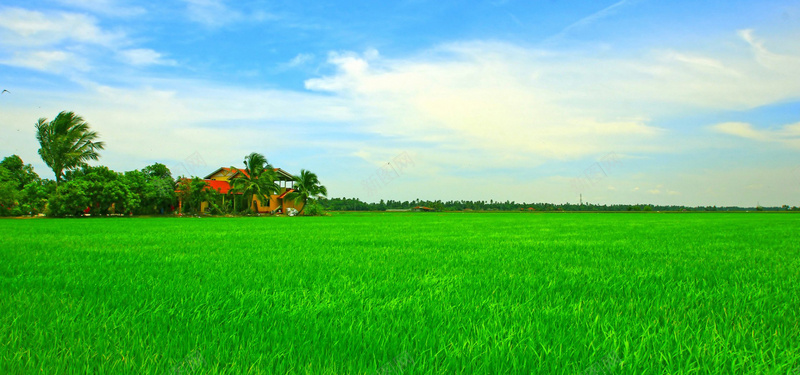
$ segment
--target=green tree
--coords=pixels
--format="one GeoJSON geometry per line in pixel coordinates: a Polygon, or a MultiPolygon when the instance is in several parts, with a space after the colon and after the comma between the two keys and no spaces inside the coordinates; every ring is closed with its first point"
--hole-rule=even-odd
{"type": "Polygon", "coordinates": [[[71,181],[67,181],[58,186],[55,193],[49,199],[47,205],[47,216],[60,217],[73,215],[78,216],[82,215],[85,209],[91,205],[92,201],[89,193],[90,187],[90,183],[82,180],[75,180],[71,181]]]}
{"type": "Polygon", "coordinates": [[[16,186],[16,182],[13,180],[12,173],[0,165],[0,216],[15,216],[20,214],[18,203],[21,195],[16,186]]]}
{"type": "Polygon", "coordinates": [[[308,201],[311,200],[312,204],[316,198],[322,196],[327,196],[327,188],[321,184],[316,174],[302,168],[299,175],[293,177],[295,191],[287,194],[286,199],[290,199],[297,203],[303,202],[299,213],[302,214],[308,201]]]}
{"type": "Polygon", "coordinates": [[[35,173],[31,164],[25,164],[18,155],[12,155],[3,159],[0,163],[0,167],[2,167],[9,171],[11,175],[11,179],[15,182],[18,189],[21,189],[29,183],[40,180],[40,177],[35,173]]]}
{"type": "Polygon", "coordinates": [[[55,182],[52,180],[37,180],[24,185],[21,203],[21,209],[23,213],[38,214],[44,212],[47,205],[48,200],[52,194],[56,192],[55,182]]]}
{"type": "Polygon", "coordinates": [[[269,205],[270,194],[277,194],[280,190],[280,186],[276,184],[277,176],[274,168],[262,154],[253,152],[244,159],[245,169],[234,178],[229,181],[231,188],[228,192],[232,194],[241,193],[245,198],[251,210],[257,211],[256,203],[251,198],[255,196],[259,203],[263,206],[269,205]]]}
{"type": "Polygon", "coordinates": [[[81,169],[68,171],[65,175],[63,183],[59,185],[48,203],[51,216],[79,215],[88,208],[92,215],[110,214],[112,210],[116,213],[126,213],[131,212],[137,208],[139,204],[138,196],[130,191],[122,174],[113,171],[104,166],[92,167],[84,165],[81,169]]]}
{"type": "Polygon", "coordinates": [[[85,122],[83,118],[71,112],[62,111],[53,120],[48,122],[46,118],[40,118],[36,125],[36,137],[40,145],[39,154],[44,162],[53,170],[57,184],[62,181],[64,172],[85,165],[87,160],[95,160],[99,158],[98,150],[104,149],[104,143],[96,140],[98,136],[96,132],[90,131],[89,124],[85,122]]]}
{"type": "Polygon", "coordinates": [[[158,163],[154,163],[154,164],[146,167],[142,169],[142,172],[150,178],[155,178],[166,179],[173,180],[172,175],[170,170],[164,164],[158,163]]]}
{"type": "Polygon", "coordinates": [[[29,164],[24,164],[21,158],[16,155],[12,155],[3,159],[0,163],[0,216],[15,216],[28,213],[34,211],[26,204],[27,200],[25,187],[30,184],[40,184],[40,177],[33,171],[33,167],[29,164]]]}
{"type": "Polygon", "coordinates": [[[144,214],[161,213],[166,212],[169,207],[175,203],[175,183],[168,168],[162,164],[156,163],[141,170],[137,170],[125,172],[125,180],[129,188],[138,198],[140,202],[138,209],[133,212],[137,214],[144,214]]]}

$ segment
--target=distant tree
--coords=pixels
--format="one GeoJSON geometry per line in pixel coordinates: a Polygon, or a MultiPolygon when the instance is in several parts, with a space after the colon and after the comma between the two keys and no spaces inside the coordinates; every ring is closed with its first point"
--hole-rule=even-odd
{"type": "Polygon", "coordinates": [[[299,175],[293,177],[295,191],[287,194],[286,198],[298,203],[302,202],[302,206],[299,213],[302,214],[309,199],[313,202],[318,196],[327,196],[327,188],[320,183],[317,175],[302,168],[299,175]]]}
{"type": "Polygon", "coordinates": [[[90,131],[89,124],[85,122],[83,118],[71,112],[62,111],[53,120],[48,122],[46,118],[40,118],[36,125],[36,137],[40,145],[39,154],[44,162],[54,171],[57,185],[62,181],[64,172],[85,165],[87,160],[95,160],[99,158],[98,150],[104,149],[104,142],[95,141],[99,135],[95,131],[90,131]]]}
{"type": "Polygon", "coordinates": [[[240,193],[244,196],[248,203],[250,209],[257,211],[256,202],[251,198],[255,197],[262,206],[269,206],[270,194],[276,194],[280,191],[280,187],[275,182],[277,179],[277,175],[273,167],[262,154],[254,152],[247,156],[244,160],[245,169],[234,178],[229,181],[231,188],[228,192],[232,194],[240,193]]]}

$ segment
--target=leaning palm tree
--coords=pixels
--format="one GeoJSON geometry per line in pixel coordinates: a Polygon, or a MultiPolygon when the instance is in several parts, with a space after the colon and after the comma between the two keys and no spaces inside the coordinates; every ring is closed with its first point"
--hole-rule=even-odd
{"type": "Polygon", "coordinates": [[[302,168],[300,174],[301,175],[293,176],[295,191],[287,194],[285,198],[292,200],[296,203],[302,203],[299,213],[302,214],[308,201],[314,199],[319,196],[327,196],[327,188],[321,184],[316,174],[302,168]]]}
{"type": "MultiPolygon", "coordinates": [[[[230,180],[231,189],[230,193],[242,193],[246,200],[251,201],[250,206],[256,212],[258,207],[251,197],[255,196],[260,204],[264,206],[269,204],[270,195],[279,192],[280,188],[275,182],[277,176],[272,166],[262,154],[253,152],[244,159],[245,169],[230,180]]],[[[236,169],[234,166],[230,168],[236,169]]]]}
{"type": "Polygon", "coordinates": [[[98,150],[104,149],[104,142],[95,141],[99,135],[95,132],[90,130],[89,124],[81,117],[72,112],[61,111],[53,120],[48,122],[46,118],[40,118],[36,124],[36,137],[41,147],[38,151],[42,159],[54,172],[57,184],[61,181],[65,171],[84,166],[88,160],[95,160],[99,158],[98,150]]]}

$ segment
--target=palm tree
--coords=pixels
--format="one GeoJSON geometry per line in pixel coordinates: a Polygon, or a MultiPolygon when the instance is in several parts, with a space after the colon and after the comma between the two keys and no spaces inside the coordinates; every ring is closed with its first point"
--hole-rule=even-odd
{"type": "Polygon", "coordinates": [[[36,125],[36,137],[41,147],[38,151],[42,159],[54,172],[57,184],[61,181],[64,171],[84,166],[88,160],[95,160],[99,158],[98,150],[104,149],[104,142],[95,141],[99,135],[95,132],[90,130],[89,124],[81,117],[72,112],[61,111],[52,121],[48,122],[46,118],[40,118],[36,125]]]}
{"type": "MultiPolygon", "coordinates": [[[[273,167],[262,154],[253,152],[244,159],[245,169],[234,178],[230,180],[231,189],[230,193],[242,193],[246,200],[251,200],[254,195],[262,206],[269,205],[269,198],[271,194],[279,192],[280,188],[275,182],[277,176],[273,167]]],[[[252,200],[250,206],[256,211],[256,203],[252,200]]],[[[230,168],[236,169],[234,166],[230,168]]]]}
{"type": "Polygon", "coordinates": [[[286,199],[290,199],[297,203],[303,202],[299,213],[302,214],[309,199],[313,200],[319,196],[327,196],[327,188],[321,184],[316,174],[302,168],[299,176],[293,176],[295,191],[286,195],[286,199]]]}

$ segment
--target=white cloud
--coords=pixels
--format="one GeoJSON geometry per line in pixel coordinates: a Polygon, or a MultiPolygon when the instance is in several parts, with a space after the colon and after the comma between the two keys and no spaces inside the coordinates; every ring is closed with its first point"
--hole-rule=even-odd
{"type": "MultiPolygon", "coordinates": [[[[134,43],[125,33],[103,29],[96,18],[85,14],[77,13],[48,11],[44,12],[17,8],[0,8],[0,41],[7,47],[5,51],[0,51],[0,64],[26,68],[57,74],[66,74],[77,80],[74,74],[89,71],[118,61],[109,61],[108,56],[116,56],[118,60],[131,66],[142,67],[153,65],[176,65],[175,61],[163,58],[160,52],[145,48],[130,48],[134,43]]],[[[69,2],[73,5],[88,6],[95,3],[95,0],[69,2]]],[[[111,7],[113,3],[97,0],[98,2],[111,7]]]]}
{"type": "Polygon", "coordinates": [[[137,6],[129,6],[116,0],[56,0],[61,4],[91,12],[110,16],[125,17],[129,17],[141,15],[147,13],[144,8],[137,6]]]}
{"type": "Polygon", "coordinates": [[[638,55],[610,57],[581,53],[568,53],[527,49],[504,43],[470,42],[443,45],[408,59],[387,59],[376,53],[335,52],[329,55],[328,62],[337,69],[335,74],[307,80],[306,89],[332,93],[350,101],[352,106],[369,117],[362,128],[374,135],[437,145],[440,149],[458,154],[466,150],[494,155],[498,163],[534,164],[549,159],[571,159],[613,151],[631,154],[669,151],[686,140],[671,139],[671,129],[653,126],[649,119],[691,113],[697,110],[742,110],[800,96],[800,78],[795,67],[773,65],[766,69],[745,46],[729,43],[728,49],[704,54],[681,51],[642,51],[638,55]]]}
{"type": "Polygon", "coordinates": [[[25,68],[48,72],[62,73],[72,71],[86,71],[90,69],[90,65],[84,58],[73,53],[61,50],[39,50],[37,51],[29,51],[17,52],[12,57],[5,59],[0,59],[0,64],[25,68]]]}
{"type": "Polygon", "coordinates": [[[761,131],[754,129],[752,125],[748,123],[738,122],[728,122],[724,123],[720,123],[712,126],[712,130],[720,133],[727,134],[749,139],[762,141],[766,141],[770,139],[769,135],[761,131]]]}
{"type": "Polygon", "coordinates": [[[153,65],[176,65],[176,62],[172,60],[164,59],[160,53],[150,49],[130,49],[120,51],[119,54],[123,62],[136,66],[153,65]]]}
{"type": "Polygon", "coordinates": [[[231,10],[220,0],[183,0],[187,3],[187,7],[189,14],[189,18],[193,21],[212,27],[217,27],[234,21],[242,17],[241,13],[231,10]]]}
{"type": "Polygon", "coordinates": [[[46,13],[18,8],[8,8],[0,8],[0,41],[7,46],[23,46],[27,47],[56,45],[65,42],[84,43],[109,47],[118,45],[124,41],[123,34],[105,31],[100,28],[96,19],[88,15],[64,12],[50,12],[46,13]]]}
{"type": "Polygon", "coordinates": [[[756,141],[765,142],[780,143],[792,147],[800,149],[800,122],[783,126],[778,129],[757,129],[751,123],[737,122],[727,122],[714,125],[710,128],[716,132],[756,141]]]}
{"type": "Polygon", "coordinates": [[[707,74],[722,74],[734,76],[739,76],[742,74],[731,68],[726,66],[720,61],[716,59],[690,54],[673,51],[665,51],[663,54],[665,60],[672,60],[683,63],[690,68],[700,70],[707,74]]]}
{"type": "Polygon", "coordinates": [[[288,67],[296,67],[304,65],[314,60],[314,54],[304,53],[300,53],[290,60],[287,64],[288,67]]]}
{"type": "MultiPolygon", "coordinates": [[[[756,60],[759,64],[767,70],[772,72],[779,77],[786,75],[790,78],[798,76],[796,67],[800,66],[800,56],[794,56],[779,54],[772,51],[766,47],[766,43],[762,40],[756,37],[753,29],[745,29],[738,32],[739,36],[750,45],[751,49],[756,60]]],[[[793,80],[794,84],[799,81],[793,80]]]]}
{"type": "Polygon", "coordinates": [[[249,12],[242,12],[227,5],[225,0],[182,0],[187,6],[188,16],[190,20],[201,24],[211,28],[218,28],[235,22],[248,21],[259,22],[279,19],[276,15],[260,10],[249,12]]]}

